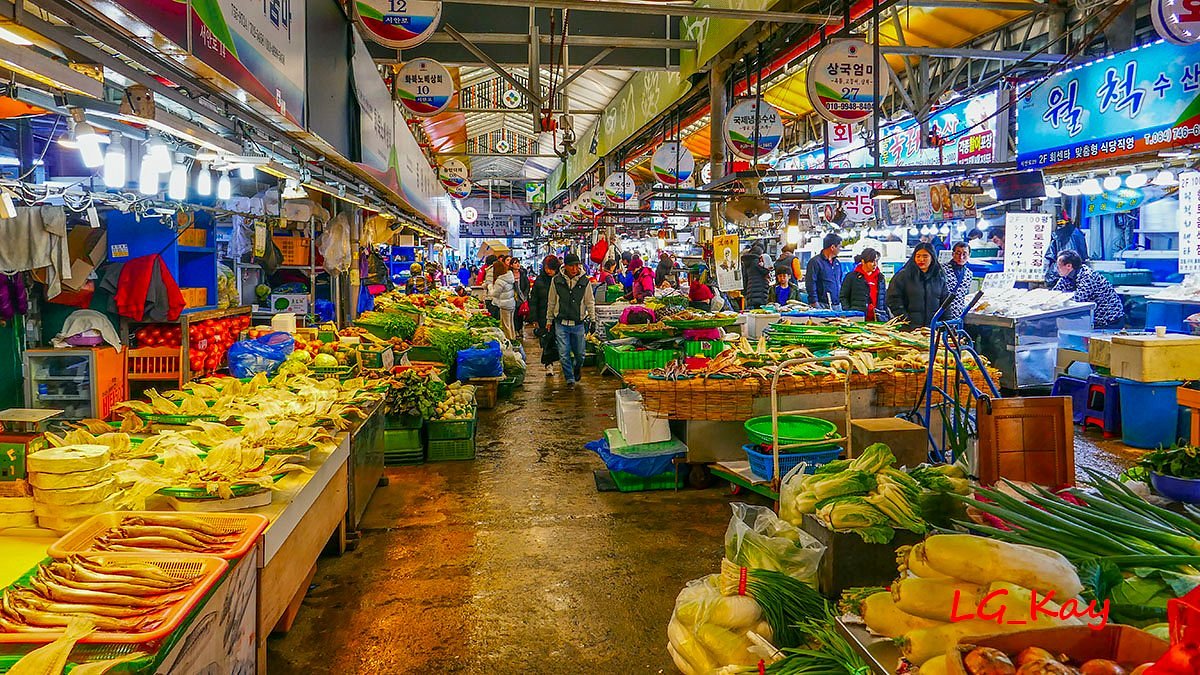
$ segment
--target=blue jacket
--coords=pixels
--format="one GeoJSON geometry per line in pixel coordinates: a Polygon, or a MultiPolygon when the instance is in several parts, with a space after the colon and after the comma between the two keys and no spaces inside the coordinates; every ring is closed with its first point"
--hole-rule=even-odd
{"type": "Polygon", "coordinates": [[[805,273],[805,285],[809,305],[828,307],[832,304],[840,303],[840,294],[843,277],[843,270],[837,259],[829,261],[823,253],[819,253],[808,261],[805,273]]]}

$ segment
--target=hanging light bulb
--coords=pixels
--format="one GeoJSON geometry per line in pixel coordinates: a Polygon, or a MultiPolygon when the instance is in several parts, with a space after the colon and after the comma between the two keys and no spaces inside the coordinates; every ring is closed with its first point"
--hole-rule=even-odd
{"type": "Polygon", "coordinates": [[[908,229],[908,233],[911,235],[916,236],[920,234],[920,230],[917,227],[913,226],[908,229]]]}
{"type": "Polygon", "coordinates": [[[212,195],[213,185],[211,172],[207,164],[203,165],[198,173],[196,184],[196,191],[199,196],[206,197],[212,195]]]}
{"type": "Polygon", "coordinates": [[[799,226],[795,224],[789,224],[786,229],[785,234],[785,243],[789,245],[798,245],[801,238],[801,232],[799,226]]]}
{"type": "Polygon", "coordinates": [[[1056,185],[1052,183],[1045,183],[1045,194],[1046,198],[1058,198],[1062,194],[1056,185]]]}
{"type": "MultiPolygon", "coordinates": [[[[146,155],[149,159],[149,163],[153,169],[160,173],[167,173],[171,170],[172,164],[172,159],[170,150],[164,142],[160,139],[154,138],[147,143],[146,150],[146,155]]],[[[147,163],[144,161],[143,166],[147,163]]]]}
{"type": "Polygon", "coordinates": [[[950,229],[948,225],[943,225],[938,231],[940,235],[944,236],[948,236],[950,232],[950,229]]]}
{"type": "Polygon", "coordinates": [[[238,177],[242,180],[253,180],[255,177],[255,166],[251,164],[242,164],[238,166],[238,177]]]}
{"type": "Polygon", "coordinates": [[[168,196],[170,200],[183,201],[187,196],[187,168],[181,163],[177,163],[172,168],[168,182],[168,196]]]}
{"type": "Polygon", "coordinates": [[[892,231],[892,234],[898,237],[903,237],[906,231],[904,227],[900,226],[896,226],[892,231]]]}
{"type": "Polygon", "coordinates": [[[104,157],[103,176],[103,182],[107,187],[117,189],[125,187],[128,180],[127,157],[122,142],[112,142],[109,147],[104,157]]]}
{"type": "Polygon", "coordinates": [[[1149,176],[1145,173],[1140,171],[1131,174],[1125,178],[1125,185],[1130,188],[1135,189],[1145,186],[1149,181],[1149,176]]]}
{"type": "Polygon", "coordinates": [[[1122,184],[1122,179],[1114,174],[1105,177],[1102,184],[1105,191],[1113,191],[1119,189],[1122,184]]]}
{"type": "Polygon", "coordinates": [[[920,232],[921,235],[925,236],[932,235],[933,231],[932,227],[928,226],[924,226],[920,232]]]}
{"type": "Polygon", "coordinates": [[[90,123],[80,121],[76,123],[74,129],[74,139],[80,151],[82,162],[86,168],[93,169],[101,167],[104,163],[104,154],[101,144],[103,138],[90,123]]]}
{"type": "Polygon", "coordinates": [[[1094,177],[1089,177],[1084,180],[1080,186],[1081,194],[1089,196],[1094,196],[1102,194],[1103,190],[1099,181],[1094,177]]]}
{"type": "Polygon", "coordinates": [[[218,199],[223,200],[231,199],[232,195],[232,187],[228,172],[223,171],[218,181],[217,186],[216,195],[218,199]]]}
{"type": "Polygon", "coordinates": [[[1177,181],[1174,175],[1169,170],[1163,169],[1155,177],[1152,182],[1153,185],[1161,187],[1167,187],[1176,185],[1177,181]]]}
{"type": "Polygon", "coordinates": [[[156,195],[158,192],[160,174],[152,161],[146,155],[141,163],[139,174],[138,189],[141,194],[146,195],[156,195]]]}
{"type": "Polygon", "coordinates": [[[967,231],[967,227],[965,222],[959,222],[956,226],[956,232],[963,233],[967,231]]]}

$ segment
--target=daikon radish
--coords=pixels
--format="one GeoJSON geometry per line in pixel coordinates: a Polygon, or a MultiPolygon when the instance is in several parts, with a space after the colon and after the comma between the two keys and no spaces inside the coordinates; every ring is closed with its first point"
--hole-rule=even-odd
{"type": "Polygon", "coordinates": [[[931,579],[947,577],[927,565],[923,559],[924,542],[911,546],[897,549],[899,569],[902,578],[907,573],[913,576],[931,579]]]}
{"type": "Polygon", "coordinates": [[[697,673],[688,661],[682,657],[669,641],[667,644],[667,649],[677,667],[683,675],[703,675],[697,673]]]}
{"type": "Polygon", "coordinates": [[[886,590],[868,596],[860,605],[859,612],[869,630],[876,634],[891,638],[898,637],[914,630],[939,626],[942,622],[916,616],[905,612],[896,607],[892,594],[886,590]]]}
{"type": "Polygon", "coordinates": [[[929,579],[918,577],[910,577],[894,582],[891,587],[891,594],[897,609],[911,615],[940,622],[949,622],[955,614],[960,615],[974,611],[982,599],[985,591],[984,587],[976,584],[949,578],[929,579]]]}
{"type": "MultiPolygon", "coordinates": [[[[1000,633],[1006,632],[1004,627],[993,622],[978,619],[944,624],[934,628],[913,630],[902,637],[901,646],[902,656],[919,666],[938,656],[944,656],[947,648],[957,644],[961,638],[1000,633]]],[[[1023,626],[1014,628],[1027,628],[1023,626]]]]}
{"type": "Polygon", "coordinates": [[[920,675],[948,675],[949,671],[948,666],[948,657],[943,653],[942,655],[933,657],[920,666],[918,673],[920,675]]]}
{"type": "Polygon", "coordinates": [[[937,572],[967,582],[982,585],[1003,581],[1044,593],[1052,591],[1060,598],[1073,598],[1079,595],[1083,588],[1075,569],[1063,555],[1047,549],[1008,543],[973,535],[945,534],[928,537],[919,552],[920,561],[937,572]]]}
{"type": "Polygon", "coordinates": [[[703,623],[695,627],[695,634],[697,639],[720,665],[752,665],[760,659],[748,650],[753,645],[744,633],[739,634],[709,623],[703,623]]]}
{"type": "Polygon", "coordinates": [[[691,632],[676,619],[672,618],[668,625],[667,632],[670,644],[683,660],[687,662],[696,673],[707,673],[719,667],[713,658],[691,632]]]}

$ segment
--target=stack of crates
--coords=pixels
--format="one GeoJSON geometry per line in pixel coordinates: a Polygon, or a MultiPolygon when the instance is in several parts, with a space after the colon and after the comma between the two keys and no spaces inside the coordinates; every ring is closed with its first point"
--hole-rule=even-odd
{"type": "Polygon", "coordinates": [[[388,415],[386,422],[387,426],[384,432],[384,452],[385,466],[398,466],[422,464],[425,460],[425,450],[422,440],[422,433],[424,420],[420,416],[388,415]]]}
{"type": "Polygon", "coordinates": [[[472,460],[475,456],[475,434],[477,423],[477,409],[473,409],[472,418],[463,420],[428,420],[426,427],[426,456],[428,461],[472,460]]]}

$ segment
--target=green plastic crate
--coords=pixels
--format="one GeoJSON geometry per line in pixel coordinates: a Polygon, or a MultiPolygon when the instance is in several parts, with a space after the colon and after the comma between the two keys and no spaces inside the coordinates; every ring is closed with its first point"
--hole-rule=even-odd
{"type": "Polygon", "coordinates": [[[329,379],[336,379],[343,382],[354,378],[359,375],[359,367],[357,363],[352,365],[329,367],[321,367],[309,366],[309,373],[312,378],[320,380],[329,379]]]}
{"type": "Polygon", "coordinates": [[[634,492],[677,489],[684,486],[684,478],[682,472],[677,477],[676,472],[673,468],[672,470],[650,477],[643,477],[628,473],[617,471],[609,471],[614,483],[620,492],[634,492]]]}
{"type": "Polygon", "coordinates": [[[619,373],[631,370],[649,370],[666,366],[670,362],[678,357],[679,353],[674,350],[643,350],[623,351],[605,344],[604,351],[604,361],[606,366],[619,373]]]}
{"type": "Polygon", "coordinates": [[[423,425],[424,419],[419,415],[396,415],[388,414],[385,419],[386,429],[392,430],[413,429],[420,429],[423,425]]]}
{"type": "Polygon", "coordinates": [[[409,362],[433,362],[446,363],[446,360],[437,348],[426,346],[411,346],[407,354],[409,362]]]}
{"type": "Polygon", "coordinates": [[[384,462],[385,466],[406,466],[423,464],[425,461],[425,448],[422,446],[413,449],[397,450],[385,450],[384,455],[384,462]]]}
{"type": "Polygon", "coordinates": [[[385,451],[400,450],[410,450],[422,447],[421,434],[421,428],[414,429],[389,429],[384,431],[384,445],[385,451]]]}
{"type": "Polygon", "coordinates": [[[427,460],[431,462],[440,461],[470,460],[475,458],[475,443],[473,439],[461,439],[459,440],[432,440],[428,441],[426,454],[427,460]]]}
{"type": "Polygon", "coordinates": [[[469,440],[474,438],[476,429],[477,413],[471,419],[461,420],[428,420],[426,424],[427,438],[431,441],[462,440],[469,440]]]}
{"type": "Polygon", "coordinates": [[[721,340],[690,340],[684,342],[684,346],[685,354],[690,357],[699,356],[704,356],[711,358],[718,356],[727,349],[732,348],[729,344],[721,340]]]}

